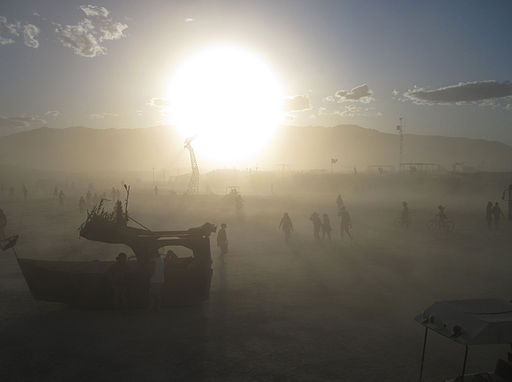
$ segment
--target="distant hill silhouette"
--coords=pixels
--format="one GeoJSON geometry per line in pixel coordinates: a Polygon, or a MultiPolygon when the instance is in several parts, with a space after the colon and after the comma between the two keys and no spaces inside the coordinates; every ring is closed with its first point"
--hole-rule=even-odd
{"type": "MultiPolygon", "coordinates": [[[[359,169],[366,169],[368,165],[384,164],[397,166],[400,160],[399,149],[399,138],[398,134],[383,133],[376,130],[363,128],[355,125],[341,125],[334,127],[285,127],[280,130],[269,155],[296,168],[330,168],[330,157],[340,159],[334,168],[347,168],[355,166],[359,169]],[[278,147],[281,151],[280,155],[275,151],[278,147]]],[[[512,163],[512,148],[503,143],[483,140],[455,137],[432,136],[405,134],[403,162],[435,162],[450,170],[455,162],[463,163],[478,170],[489,171],[509,171],[512,163]]]]}
{"type": "MultiPolygon", "coordinates": [[[[71,127],[63,129],[41,128],[0,138],[0,164],[36,169],[67,171],[148,171],[152,168],[172,168],[178,156],[182,167],[188,156],[183,148],[183,140],[172,127],[157,127],[133,129],[93,129],[81,127],[71,127]]],[[[368,165],[381,164],[397,165],[399,158],[399,135],[385,133],[352,125],[340,125],[335,127],[280,127],[274,140],[261,156],[245,167],[253,166],[278,170],[277,164],[284,163],[294,170],[329,169],[331,158],[339,158],[336,169],[350,170],[354,166],[363,171],[368,165]]],[[[454,162],[463,162],[477,170],[492,171],[508,171],[512,162],[512,148],[502,143],[476,139],[413,135],[406,134],[405,139],[404,162],[436,162],[450,170],[454,162]]]]}

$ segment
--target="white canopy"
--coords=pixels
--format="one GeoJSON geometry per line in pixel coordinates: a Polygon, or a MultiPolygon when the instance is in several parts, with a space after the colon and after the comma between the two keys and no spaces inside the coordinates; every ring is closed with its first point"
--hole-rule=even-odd
{"type": "Polygon", "coordinates": [[[512,303],[504,300],[490,299],[473,299],[469,300],[440,301],[436,302],[425,310],[424,312],[416,316],[415,320],[422,325],[434,331],[459,343],[468,345],[485,344],[512,344],[512,303]]]}

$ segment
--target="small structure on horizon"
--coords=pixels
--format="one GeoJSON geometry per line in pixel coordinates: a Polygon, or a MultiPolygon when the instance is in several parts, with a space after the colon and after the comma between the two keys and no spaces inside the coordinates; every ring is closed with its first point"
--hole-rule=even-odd
{"type": "Polygon", "coordinates": [[[369,174],[370,173],[376,172],[380,175],[384,175],[382,174],[387,173],[395,172],[395,166],[386,164],[376,164],[374,165],[369,165],[367,170],[369,174]]]}
{"type": "Polygon", "coordinates": [[[408,171],[410,173],[415,173],[419,172],[424,173],[435,172],[439,172],[443,169],[441,165],[437,163],[427,162],[407,162],[405,163],[401,163],[400,166],[400,172],[404,171],[408,171]]]}

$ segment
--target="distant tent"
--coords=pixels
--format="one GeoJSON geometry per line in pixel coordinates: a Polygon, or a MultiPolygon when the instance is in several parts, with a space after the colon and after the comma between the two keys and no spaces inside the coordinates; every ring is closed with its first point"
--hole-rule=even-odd
{"type": "Polygon", "coordinates": [[[503,300],[491,299],[473,299],[469,300],[439,301],[429,307],[421,314],[415,317],[416,321],[427,328],[456,342],[467,345],[500,344],[512,344],[512,303],[503,300]]]}

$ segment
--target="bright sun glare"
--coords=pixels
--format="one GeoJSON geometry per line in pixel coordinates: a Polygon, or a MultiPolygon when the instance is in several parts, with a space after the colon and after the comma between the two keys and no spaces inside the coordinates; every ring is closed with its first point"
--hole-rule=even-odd
{"type": "Polygon", "coordinates": [[[280,83],[267,64],[254,54],[240,47],[209,47],[190,57],[178,67],[171,80],[168,92],[170,103],[171,122],[175,125],[183,138],[194,137],[193,145],[198,153],[211,160],[226,164],[233,164],[240,160],[247,159],[262,150],[270,140],[282,118],[282,105],[283,95],[280,83]]]}

